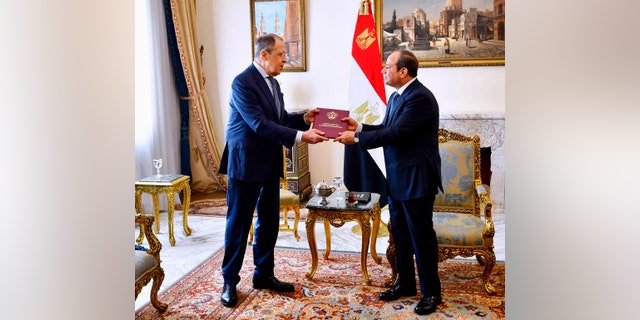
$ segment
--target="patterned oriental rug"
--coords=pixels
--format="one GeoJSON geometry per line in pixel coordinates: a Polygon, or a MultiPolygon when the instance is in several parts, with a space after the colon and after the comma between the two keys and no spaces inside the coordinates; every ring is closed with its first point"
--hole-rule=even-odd
{"type": "MultiPolygon", "coordinates": [[[[306,280],[305,275],[311,265],[311,256],[308,250],[276,248],[276,275],[280,280],[295,283],[295,293],[278,293],[267,290],[252,289],[253,260],[251,247],[248,247],[241,273],[241,282],[237,285],[238,303],[234,309],[221,306],[220,298],[223,281],[220,270],[224,249],[219,251],[161,295],[159,299],[170,306],[164,314],[160,314],[150,304],[142,308],[136,313],[136,319],[414,319],[419,317],[412,311],[419,300],[419,296],[402,298],[392,302],[378,301],[379,293],[384,290],[383,284],[390,274],[390,269],[386,259],[378,266],[372,258],[368,258],[368,272],[373,281],[371,287],[364,284],[358,253],[332,252],[328,260],[323,260],[320,251],[318,268],[312,280],[306,280]]],[[[497,263],[492,273],[492,282],[498,294],[489,296],[481,285],[481,268],[476,261],[457,259],[439,263],[443,294],[443,302],[428,319],[505,319],[505,265],[501,262],[497,263]]]]}

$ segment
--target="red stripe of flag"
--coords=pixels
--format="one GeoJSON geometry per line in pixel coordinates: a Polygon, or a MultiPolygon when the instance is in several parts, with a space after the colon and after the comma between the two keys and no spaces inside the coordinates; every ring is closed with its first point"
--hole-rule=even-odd
{"type": "Polygon", "coordinates": [[[382,66],[378,40],[374,20],[371,11],[371,5],[369,0],[365,0],[362,5],[369,8],[365,10],[360,10],[355,27],[352,49],[352,56],[382,101],[386,104],[386,97],[383,77],[381,72],[382,66]]]}

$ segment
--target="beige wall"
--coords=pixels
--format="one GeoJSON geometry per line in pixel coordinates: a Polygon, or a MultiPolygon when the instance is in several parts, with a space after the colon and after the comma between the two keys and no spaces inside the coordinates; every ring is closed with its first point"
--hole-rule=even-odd
{"type": "MultiPolygon", "coordinates": [[[[351,43],[360,0],[327,0],[319,1],[305,0],[305,12],[307,72],[286,72],[278,76],[285,98],[285,104],[288,110],[312,107],[347,107],[348,92],[351,63],[351,43]]],[[[232,0],[198,1],[198,14],[201,43],[205,46],[204,67],[207,78],[206,88],[208,92],[220,145],[224,144],[224,131],[228,117],[228,103],[230,92],[230,84],[235,75],[245,69],[251,60],[250,2],[232,0]]],[[[505,66],[489,67],[425,68],[419,70],[419,80],[432,90],[438,99],[441,113],[478,113],[505,112],[505,66]]],[[[309,147],[311,180],[314,185],[320,180],[342,175],[343,146],[337,143],[327,142],[309,147]]],[[[393,92],[393,88],[387,87],[387,97],[393,92]]]]}

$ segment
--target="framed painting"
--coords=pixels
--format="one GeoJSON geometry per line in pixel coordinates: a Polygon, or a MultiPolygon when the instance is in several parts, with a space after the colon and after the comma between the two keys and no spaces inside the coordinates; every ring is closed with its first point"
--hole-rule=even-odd
{"type": "Polygon", "coordinates": [[[306,56],[305,25],[304,12],[305,14],[304,0],[250,0],[251,22],[252,48],[252,58],[255,54],[255,40],[263,34],[272,33],[276,34],[283,38],[286,47],[288,60],[283,71],[306,71],[306,56]]]}
{"type": "Polygon", "coordinates": [[[417,57],[421,67],[499,66],[505,64],[505,0],[435,0],[431,1],[411,0],[375,0],[374,6],[376,25],[382,58],[385,62],[390,53],[399,49],[411,50],[417,57]]]}

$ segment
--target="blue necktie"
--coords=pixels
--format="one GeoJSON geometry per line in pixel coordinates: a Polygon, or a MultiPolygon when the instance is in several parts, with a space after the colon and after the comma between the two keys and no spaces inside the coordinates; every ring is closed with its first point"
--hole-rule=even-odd
{"type": "Polygon", "coordinates": [[[280,119],[281,113],[281,109],[282,107],[280,101],[279,96],[277,92],[277,85],[276,81],[273,77],[269,76],[270,77],[267,77],[271,83],[272,91],[272,93],[275,99],[276,111],[277,111],[278,119],[280,119]]]}
{"type": "Polygon", "coordinates": [[[396,93],[393,98],[389,100],[389,106],[387,112],[385,123],[385,125],[389,125],[391,120],[392,115],[396,108],[396,104],[399,96],[400,95],[396,93]]]}

